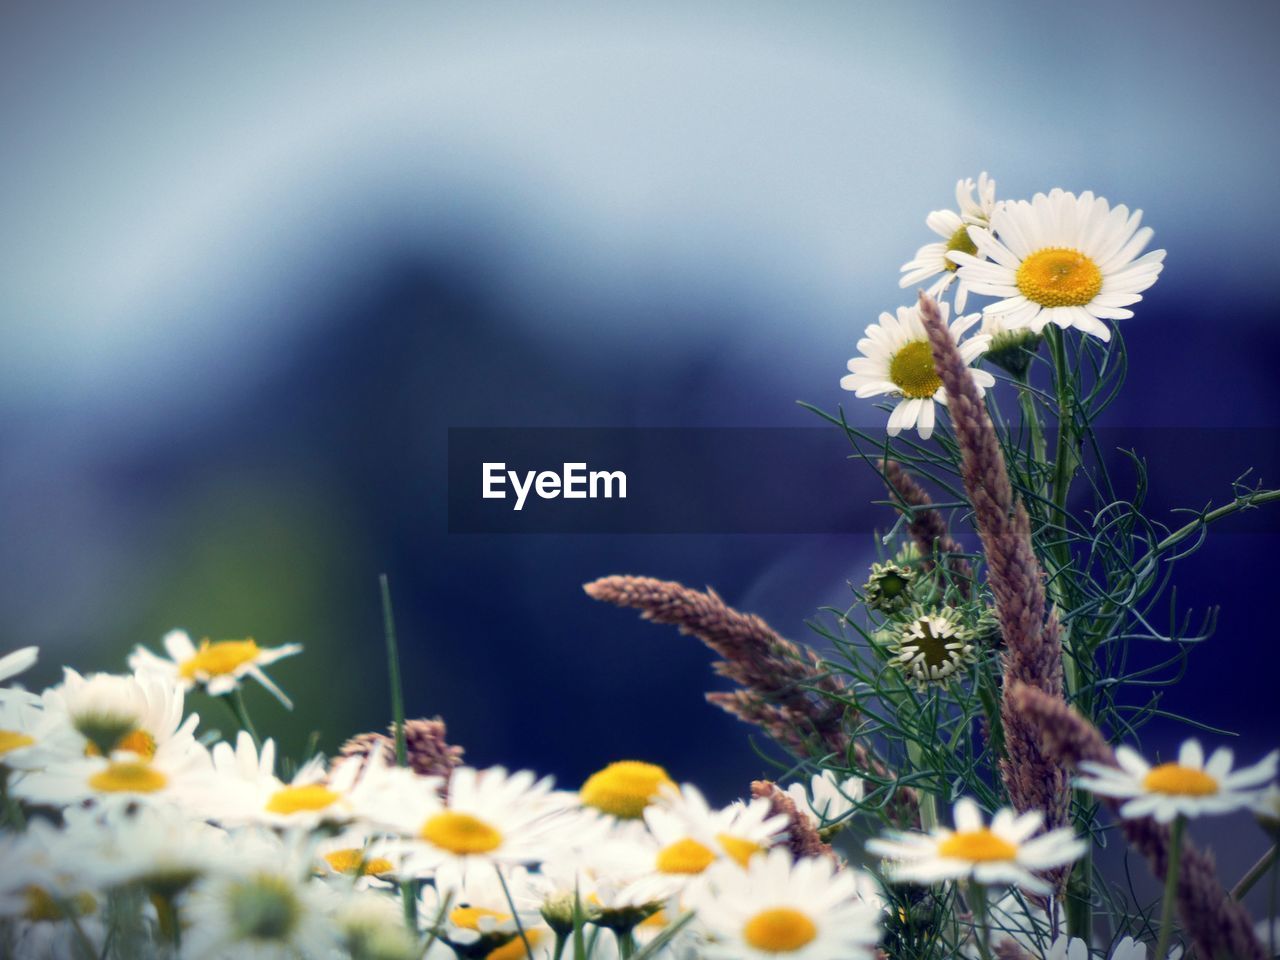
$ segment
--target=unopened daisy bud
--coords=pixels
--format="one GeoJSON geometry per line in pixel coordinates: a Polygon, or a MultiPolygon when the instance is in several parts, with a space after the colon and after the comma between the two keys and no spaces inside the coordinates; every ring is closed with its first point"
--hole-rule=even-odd
{"type": "Polygon", "coordinates": [[[917,605],[901,623],[893,628],[888,637],[888,651],[891,657],[890,663],[904,673],[910,681],[922,688],[934,683],[945,683],[955,673],[976,660],[973,627],[966,622],[964,611],[951,607],[925,608],[917,605]]]}
{"type": "Polygon", "coordinates": [[[1019,380],[1025,379],[1028,369],[1044,337],[1028,327],[1010,327],[1000,315],[984,315],[981,332],[992,337],[991,341],[984,359],[1000,367],[1019,380]]]}
{"type": "MultiPolygon", "coordinates": [[[[540,911],[543,918],[550,928],[558,935],[563,937],[573,932],[575,925],[575,897],[570,894],[561,894],[549,898],[543,902],[540,911]]],[[[583,908],[584,914],[588,915],[586,906],[584,903],[583,908]]]]}
{"type": "Polygon", "coordinates": [[[872,565],[870,577],[862,589],[866,604],[869,608],[888,614],[893,614],[909,605],[911,601],[911,589],[917,573],[911,568],[891,561],[872,565]]]}
{"type": "Polygon", "coordinates": [[[674,782],[661,766],[639,761],[620,761],[611,764],[589,777],[581,789],[580,798],[583,804],[621,819],[639,819],[647,806],[658,798],[662,787],[667,786],[675,787],[674,782]]]}
{"type": "Polygon", "coordinates": [[[74,728],[89,741],[97,756],[109,756],[128,737],[134,732],[136,721],[135,717],[109,713],[88,713],[74,718],[74,728]]]}

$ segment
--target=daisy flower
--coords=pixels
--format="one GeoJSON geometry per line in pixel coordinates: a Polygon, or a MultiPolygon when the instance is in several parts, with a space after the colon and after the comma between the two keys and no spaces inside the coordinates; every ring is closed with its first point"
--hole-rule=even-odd
{"type": "Polygon", "coordinates": [[[754,799],[748,804],[736,803],[722,810],[712,810],[696,787],[687,784],[678,789],[666,788],[662,801],[646,810],[644,819],[649,834],[636,845],[637,854],[647,861],[647,871],[621,895],[625,901],[636,903],[663,901],[685,890],[691,882],[719,860],[728,860],[744,868],[757,855],[779,840],[786,825],[786,816],[772,816],[768,800],[754,799]]]}
{"type": "Polygon", "coordinates": [[[212,751],[212,777],[201,798],[192,798],[210,818],[225,825],[255,824],[269,827],[311,830],[323,825],[343,824],[354,819],[362,795],[378,791],[378,782],[388,769],[378,756],[365,765],[359,762],[339,762],[328,773],[319,757],[303,765],[289,782],[282,781],[274,773],[276,748],[273,740],[267,739],[259,752],[248,732],[240,731],[234,748],[226,742],[216,744],[212,751]]]}
{"type": "Polygon", "coordinates": [[[1131,212],[1123,205],[1111,208],[1106,200],[1087,191],[1079,196],[1054,188],[1048,195],[1036,194],[1032,201],[1004,203],[992,213],[989,226],[968,228],[979,255],[956,251],[950,257],[960,265],[960,280],[973,292],[1000,298],[983,309],[988,313],[1004,315],[1010,327],[1026,326],[1038,333],[1050,322],[1064,328],[1073,327],[1106,341],[1111,337],[1104,320],[1126,319],[1134,315],[1127,307],[1139,301],[1161,272],[1166,251],[1158,250],[1139,256],[1154,234],[1150,228],[1139,228],[1142,211],[1131,212]]]}
{"type": "Polygon", "coordinates": [[[1280,833],[1280,785],[1272,784],[1259,794],[1252,808],[1255,815],[1264,828],[1274,833],[1280,833]]]}
{"type": "MultiPolygon", "coordinates": [[[[163,677],[146,674],[127,676],[100,673],[85,677],[66,667],[62,683],[45,691],[41,698],[43,711],[40,738],[51,754],[63,753],[77,758],[87,753],[99,756],[120,752],[131,753],[144,760],[152,759],[160,746],[173,741],[191,741],[200,718],[194,714],[184,719],[184,695],[181,688],[163,677]]],[[[45,762],[57,762],[51,755],[45,762]]]]}
{"type": "Polygon", "coordinates": [[[471,871],[465,875],[447,869],[438,874],[433,885],[424,888],[419,904],[419,917],[430,918],[439,917],[447,904],[448,910],[442,915],[441,936],[449,944],[457,948],[459,955],[517,959],[526,957],[525,942],[540,957],[555,939],[540,913],[540,900],[528,871],[519,867],[504,870],[501,879],[496,871],[471,871]]]}
{"type": "Polygon", "coordinates": [[[4,683],[27,670],[37,662],[39,649],[33,646],[22,648],[0,657],[0,683],[4,683]]]}
{"type": "Polygon", "coordinates": [[[447,798],[440,798],[437,782],[400,768],[388,770],[380,788],[362,801],[359,813],[372,825],[385,830],[396,838],[374,846],[374,855],[400,862],[399,871],[402,877],[427,876],[445,867],[465,875],[469,866],[492,870],[495,864],[531,863],[543,860],[560,842],[559,830],[568,822],[577,822],[563,804],[551,797],[551,779],[537,780],[532,772],[509,773],[499,766],[480,770],[462,766],[453,771],[447,798]]]}
{"type": "Polygon", "coordinates": [[[856,870],[846,869],[838,872],[830,858],[808,858],[793,862],[788,851],[777,849],[751,861],[745,871],[731,864],[717,866],[703,882],[690,890],[689,905],[696,911],[699,925],[710,935],[700,955],[712,960],[827,960],[836,956],[850,960],[872,957],[879,934],[879,909],[857,898],[856,870]]]}
{"type": "Polygon", "coordinates": [[[292,960],[299,957],[333,957],[339,942],[339,932],[333,918],[338,895],[321,882],[309,880],[308,840],[301,834],[291,834],[285,841],[265,832],[247,831],[234,835],[229,854],[237,869],[205,878],[194,887],[184,903],[182,956],[191,960],[292,960]]]}
{"type": "Polygon", "coordinates": [[[84,952],[79,937],[83,933],[95,948],[100,949],[106,935],[102,919],[102,896],[92,888],[83,871],[69,867],[77,861],[69,853],[66,833],[44,819],[35,818],[23,833],[0,833],[0,863],[5,867],[0,873],[0,953],[7,957],[56,958],[79,956],[84,952]]]}
{"type": "Polygon", "coordinates": [[[0,699],[0,770],[5,767],[21,767],[39,743],[37,739],[41,713],[35,702],[25,699],[0,699]]]}
{"type": "Polygon", "coordinates": [[[1039,810],[1018,815],[1008,808],[997,811],[988,828],[977,805],[971,798],[961,798],[953,807],[954,830],[939,828],[931,833],[890,831],[885,838],[872,839],[867,844],[867,851],[890,860],[889,873],[893,880],[929,884],[947,880],[970,878],[980,884],[1013,884],[1031,893],[1048,894],[1052,887],[1035,874],[1073,862],[1086,850],[1086,844],[1074,837],[1068,828],[1059,828],[1034,837],[1044,821],[1039,810]]]}
{"type": "MultiPolygon", "coordinates": [[[[1045,960],[1090,960],[1091,954],[1087,944],[1081,939],[1061,936],[1054,941],[1045,955],[1045,960]]],[[[1116,943],[1110,954],[1110,960],[1147,960],[1147,946],[1127,936],[1116,943]]]]}
{"type": "Polygon", "coordinates": [[[661,788],[676,785],[664,768],[655,764],[639,761],[619,761],[609,765],[589,777],[581,788],[580,799],[582,804],[619,819],[640,819],[648,805],[658,799],[661,788]]]}
{"type": "Polygon", "coordinates": [[[840,781],[834,772],[827,770],[811,778],[808,791],[802,783],[791,784],[785,791],[800,813],[808,819],[816,829],[826,828],[841,820],[854,811],[864,795],[864,784],[860,778],[850,777],[840,781]]]}
{"type": "Polygon", "coordinates": [[[129,751],[116,751],[108,757],[89,755],[52,764],[27,773],[11,787],[13,794],[29,802],[63,807],[91,800],[103,805],[172,801],[181,804],[187,802],[198,785],[207,784],[210,762],[207,750],[194,739],[174,739],[157,747],[155,755],[148,759],[129,751]]]}
{"type": "Polygon", "coordinates": [[[917,606],[902,624],[894,626],[888,642],[888,650],[892,657],[890,663],[907,675],[918,687],[923,688],[932,683],[943,683],[960,669],[976,661],[973,630],[964,622],[963,612],[953,607],[924,608],[917,606]]]}
{"type": "Polygon", "coordinates": [[[1229,748],[1220,747],[1206,760],[1200,743],[1192,738],[1181,745],[1177,761],[1151,766],[1133,749],[1123,745],[1115,750],[1118,768],[1094,762],[1081,763],[1081,771],[1087,775],[1077,779],[1078,786],[1095,794],[1125,800],[1119,814],[1126,818],[1151,816],[1161,823],[1168,823],[1181,816],[1190,818],[1245,809],[1255,804],[1261,792],[1259,788],[1275,779],[1280,751],[1274,751],[1252,766],[1232,771],[1233,753],[1229,748]]]}
{"type": "MultiPolygon", "coordinates": [[[[931,437],[935,422],[935,403],[946,403],[945,390],[935,368],[931,346],[919,315],[919,305],[898,307],[895,315],[882,312],[878,323],[866,327],[866,337],[858,341],[857,347],[862,355],[848,360],[850,373],[841,379],[840,386],[861,398],[883,395],[899,398],[889,418],[887,429],[889,436],[897,436],[903,429],[916,428],[922,440],[931,437]]],[[[979,320],[978,313],[957,318],[950,326],[952,336],[957,340],[961,357],[970,365],[987,349],[990,338],[977,334],[959,343],[964,333],[979,320]]],[[[989,372],[975,369],[970,372],[980,392],[994,385],[994,378],[989,372]]],[[[948,320],[949,304],[939,303],[943,321],[948,320]]]]}
{"type": "MultiPolygon", "coordinates": [[[[940,278],[926,290],[933,298],[938,299],[957,277],[958,264],[950,255],[957,250],[971,255],[977,253],[977,247],[967,231],[970,225],[986,227],[997,205],[995,199],[995,182],[983,171],[976,184],[971,178],[957,181],[955,197],[958,210],[939,210],[931,212],[926,219],[926,226],[943,239],[920,247],[912,260],[901,266],[900,288],[914,287],[936,276],[940,278]]],[[[955,299],[956,310],[963,310],[968,290],[963,281],[958,286],[955,299]]]]}
{"type": "Polygon", "coordinates": [[[333,910],[333,919],[343,951],[340,956],[356,958],[377,958],[381,960],[438,960],[455,960],[451,949],[438,938],[434,939],[425,953],[420,941],[405,928],[401,905],[397,900],[374,892],[356,892],[344,898],[333,910]]]}
{"type": "Polygon", "coordinates": [[[130,668],[137,672],[156,672],[171,679],[187,690],[199,686],[212,696],[222,696],[238,690],[245,677],[251,677],[265,688],[288,709],[292,709],[292,702],[261,668],[286,657],[301,653],[302,644],[293,643],[271,648],[260,647],[254,639],[213,641],[202,639],[198,648],[186,631],[172,630],[161,640],[169,657],[160,657],[139,644],[127,660],[130,668]]]}
{"type": "Polygon", "coordinates": [[[228,855],[227,833],[202,821],[193,819],[177,806],[129,804],[97,808],[68,808],[64,813],[68,848],[79,873],[92,879],[94,885],[105,890],[138,884],[154,895],[172,899],[203,877],[233,867],[228,855]]]}
{"type": "Polygon", "coordinates": [[[390,878],[396,871],[396,865],[386,857],[373,855],[373,847],[382,836],[356,825],[318,843],[315,852],[316,871],[323,877],[330,877],[350,885],[353,879],[356,888],[386,887],[391,884],[390,878]]]}

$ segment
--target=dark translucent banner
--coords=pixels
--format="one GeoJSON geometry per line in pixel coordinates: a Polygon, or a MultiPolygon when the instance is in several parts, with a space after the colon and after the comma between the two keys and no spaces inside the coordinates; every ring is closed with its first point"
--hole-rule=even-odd
{"type": "MultiPolygon", "coordinates": [[[[865,533],[893,523],[885,490],[873,468],[863,461],[839,428],[660,428],[451,428],[448,433],[448,512],[450,533],[673,533],[812,534],[865,533]]],[[[1174,526],[1187,522],[1172,511],[1226,503],[1234,497],[1233,483],[1247,473],[1246,482],[1280,485],[1280,450],[1274,432],[1265,430],[1147,428],[1102,430],[1099,443],[1120,498],[1132,498],[1138,474],[1123,450],[1135,450],[1148,464],[1147,516],[1174,526]]],[[[1225,521],[1224,529],[1236,532],[1280,532],[1280,504],[1247,511],[1225,521]]],[[[1086,510],[1090,501],[1089,483],[1082,478],[1073,492],[1073,507],[1086,510]]],[[[932,488],[939,501],[949,498],[945,491],[932,488]]],[[[868,444],[862,452],[874,458],[877,451],[868,444]]]]}

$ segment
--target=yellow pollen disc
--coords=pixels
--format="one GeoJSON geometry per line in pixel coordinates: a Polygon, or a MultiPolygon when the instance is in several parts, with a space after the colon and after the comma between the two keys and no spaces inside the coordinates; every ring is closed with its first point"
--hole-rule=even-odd
{"type": "Polygon", "coordinates": [[[1016,846],[993,833],[989,828],[984,827],[977,830],[954,833],[938,845],[938,854],[943,857],[955,858],[972,862],[1009,861],[1015,859],[1018,851],[1016,846]]]}
{"type": "Polygon", "coordinates": [[[422,839],[438,847],[456,855],[480,854],[495,850],[503,843],[502,833],[484,821],[469,814],[452,811],[446,811],[430,817],[419,832],[422,839]]]}
{"type": "Polygon", "coordinates": [[[0,730],[0,756],[20,748],[32,745],[36,742],[32,737],[16,731],[0,730]]]}
{"type": "Polygon", "coordinates": [[[756,949],[768,953],[784,953],[798,951],[817,937],[817,927],[807,915],[797,910],[783,907],[766,910],[756,914],[747,922],[743,930],[743,937],[747,944],[756,949]]]}
{"type": "Polygon", "coordinates": [[[1167,763],[1152,768],[1143,779],[1143,787],[1149,791],[1162,794],[1192,796],[1205,796],[1217,794],[1221,787],[1216,779],[1199,769],[1184,767],[1174,763],[1167,763]]]}
{"type": "Polygon", "coordinates": [[[906,344],[895,353],[889,362],[889,378],[905,398],[922,399],[932,397],[943,383],[936,373],[931,347],[927,341],[920,340],[906,344]]]}
{"type": "Polygon", "coordinates": [[[740,866],[746,868],[752,856],[762,851],[762,847],[758,844],[745,839],[727,834],[719,834],[716,838],[726,854],[740,866]]]}
{"type": "Polygon", "coordinates": [[[93,789],[102,792],[154,793],[162,789],[169,783],[167,777],[144,762],[111,762],[107,768],[91,776],[88,783],[93,789]]]}
{"type": "Polygon", "coordinates": [[[70,907],[70,911],[78,917],[93,913],[97,907],[97,903],[93,896],[87,893],[79,893],[63,902],[59,902],[46,889],[33,885],[26,888],[24,892],[26,907],[23,917],[30,922],[56,922],[66,919],[68,911],[64,908],[70,907]]]}
{"type": "MultiPolygon", "coordinates": [[[[522,960],[529,955],[525,949],[525,943],[518,934],[513,939],[489,952],[485,956],[485,960],[522,960]]],[[[544,931],[537,929],[526,929],[524,933],[530,947],[536,949],[543,938],[544,931]]]]}
{"type": "Polygon", "coordinates": [[[364,875],[377,875],[389,873],[393,870],[393,865],[389,860],[382,858],[365,858],[365,852],[357,848],[350,848],[330,852],[324,855],[324,860],[334,872],[342,874],[354,874],[358,870],[364,875]]]}
{"type": "MultiPolygon", "coordinates": [[[[970,236],[966,225],[961,225],[946,242],[945,253],[957,251],[971,255],[976,255],[978,248],[970,236]]],[[[944,255],[945,268],[950,272],[955,272],[959,266],[944,255]]]]}
{"type": "Polygon", "coordinates": [[[286,815],[301,812],[312,812],[322,810],[331,806],[341,795],[318,784],[307,785],[286,787],[273,793],[265,807],[267,812],[286,815]]]}
{"type": "Polygon", "coordinates": [[[1015,281],[1019,291],[1029,300],[1046,307],[1080,306],[1090,303],[1102,290],[1103,278],[1099,268],[1092,259],[1079,251],[1068,248],[1045,248],[1030,254],[1017,269],[1015,281]]]}
{"type": "Polygon", "coordinates": [[[503,923],[511,919],[511,915],[480,907],[457,907],[450,912],[449,919],[454,925],[474,931],[479,932],[479,924],[482,919],[492,918],[498,923],[503,923]]]}
{"type": "Polygon", "coordinates": [[[643,928],[651,930],[658,930],[666,927],[668,923],[668,916],[666,910],[660,909],[649,916],[638,925],[638,928],[643,928]]]}
{"type": "Polygon", "coordinates": [[[659,872],[670,874],[700,874],[715,861],[716,855],[711,849],[691,838],[685,838],[663,848],[657,855],[656,867],[659,872]]]}
{"type": "Polygon", "coordinates": [[[195,679],[197,675],[218,676],[232,673],[241,666],[256,660],[261,651],[255,640],[251,639],[214,642],[202,640],[197,653],[179,666],[180,675],[187,680],[195,679]]]}
{"type": "Polygon", "coordinates": [[[591,776],[581,788],[580,797],[583,804],[620,818],[637,819],[641,817],[645,808],[657,795],[664,784],[675,785],[666,771],[658,765],[637,761],[614,762],[591,776]]]}
{"type": "MultiPolygon", "coordinates": [[[[131,752],[146,760],[153,760],[157,747],[154,738],[147,732],[143,730],[136,730],[120,738],[113,750],[131,752]]],[[[85,752],[86,756],[94,757],[103,755],[96,744],[91,742],[86,745],[85,752]]]]}

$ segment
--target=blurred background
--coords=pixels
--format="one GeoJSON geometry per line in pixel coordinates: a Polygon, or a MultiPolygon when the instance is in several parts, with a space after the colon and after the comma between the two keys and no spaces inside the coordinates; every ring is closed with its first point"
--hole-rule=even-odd
{"type": "MultiPolygon", "coordinates": [[[[1221,493],[1248,465],[1215,449],[1214,428],[1251,429],[1258,450],[1274,451],[1280,419],[1277,235],[1276,8],[1272,3],[1078,3],[1065,10],[1022,4],[352,4],[74,5],[9,2],[0,16],[0,331],[0,650],[37,642],[45,655],[32,683],[53,681],[60,664],[118,670],[128,649],[181,625],[196,635],[306,643],[307,653],[272,670],[298,704],[290,717],[262,695],[250,701],[260,721],[296,749],[314,729],[325,749],[388,720],[376,575],[391,576],[412,715],[442,714],[473,762],[532,766],[571,786],[612,758],[652,758],[725,801],[767,770],[742,726],[703,703],[710,657],[697,643],[586,599],[579,585],[606,573],[635,572],[709,585],[798,640],[819,605],[842,605],[875,551],[871,536],[451,535],[445,521],[446,428],[465,426],[814,426],[800,399],[878,426],[884,415],[837,387],[858,336],[879,311],[909,300],[896,286],[898,267],[927,239],[926,211],[951,204],[955,179],[990,170],[1004,198],[1062,185],[1144,208],[1169,267],[1126,328],[1132,375],[1111,424],[1191,429],[1184,469],[1203,472],[1221,493]]],[[[1220,629],[1167,704],[1239,734],[1238,754],[1252,761],[1277,739],[1272,609],[1277,535],[1243,525],[1214,538],[1181,569],[1179,599],[1196,610],[1223,603],[1220,629]]],[[[1158,727],[1147,745],[1164,751],[1186,731],[1158,727]]],[[[199,709],[224,726],[217,703],[199,709]]],[[[868,504],[866,529],[884,521],[868,504]]]]}

